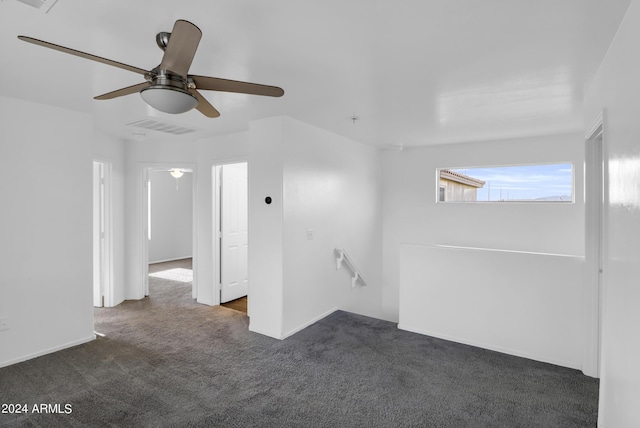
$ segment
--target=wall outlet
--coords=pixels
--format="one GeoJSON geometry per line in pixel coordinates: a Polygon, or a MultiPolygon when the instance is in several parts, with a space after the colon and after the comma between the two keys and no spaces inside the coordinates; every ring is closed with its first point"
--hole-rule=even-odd
{"type": "Polygon", "coordinates": [[[4,330],[8,330],[9,328],[8,318],[4,317],[5,318],[0,318],[0,331],[4,330]]]}
{"type": "Polygon", "coordinates": [[[314,230],[312,229],[307,229],[306,234],[307,240],[313,240],[314,238],[314,230]]]}

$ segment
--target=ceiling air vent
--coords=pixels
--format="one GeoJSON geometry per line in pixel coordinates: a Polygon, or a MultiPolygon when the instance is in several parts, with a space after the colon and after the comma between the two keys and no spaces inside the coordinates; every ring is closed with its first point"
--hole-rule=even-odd
{"type": "Polygon", "coordinates": [[[154,119],[144,119],[138,121],[126,124],[130,126],[146,129],[167,133],[175,135],[182,135],[197,131],[194,129],[159,121],[154,119]]]}
{"type": "Polygon", "coordinates": [[[25,4],[35,8],[39,10],[39,11],[43,13],[47,13],[56,2],[58,0],[16,0],[18,1],[25,4]]]}

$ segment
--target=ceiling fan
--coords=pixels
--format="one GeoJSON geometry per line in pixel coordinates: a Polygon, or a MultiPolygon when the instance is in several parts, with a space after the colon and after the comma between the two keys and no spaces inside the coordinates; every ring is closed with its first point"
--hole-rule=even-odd
{"type": "Polygon", "coordinates": [[[94,97],[97,100],[106,100],[138,92],[146,103],[157,110],[174,114],[183,113],[195,108],[207,117],[214,118],[220,116],[219,112],[204,98],[198,90],[208,90],[278,97],[284,94],[284,90],[278,87],[212,77],[187,74],[202,36],[201,29],[186,20],[177,20],[171,33],[163,32],[157,34],[156,41],[159,47],[165,51],[161,63],[150,71],[37,39],[25,36],[17,36],[21,40],[130,71],[143,75],[146,81],[141,83],[94,97]]]}

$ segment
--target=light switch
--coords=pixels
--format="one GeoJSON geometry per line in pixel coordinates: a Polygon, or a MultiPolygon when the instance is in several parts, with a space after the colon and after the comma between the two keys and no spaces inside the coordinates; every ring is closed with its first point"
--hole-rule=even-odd
{"type": "Polygon", "coordinates": [[[307,229],[306,236],[307,236],[307,240],[313,240],[314,238],[314,230],[312,229],[307,229]]]}

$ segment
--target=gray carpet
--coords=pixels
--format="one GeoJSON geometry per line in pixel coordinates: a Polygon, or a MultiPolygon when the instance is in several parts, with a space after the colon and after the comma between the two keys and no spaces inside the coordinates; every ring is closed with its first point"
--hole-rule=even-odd
{"type": "Polygon", "coordinates": [[[14,415],[0,414],[0,426],[71,427],[77,426],[262,427],[595,427],[597,418],[598,381],[575,371],[398,330],[395,324],[339,311],[286,340],[279,341],[249,332],[247,315],[230,309],[198,305],[190,297],[190,284],[154,279],[151,283],[151,297],[137,302],[126,302],[115,308],[96,310],[96,330],[107,336],[80,346],[0,369],[0,403],[53,404],[71,404],[71,414],[42,414],[14,415]]]}

